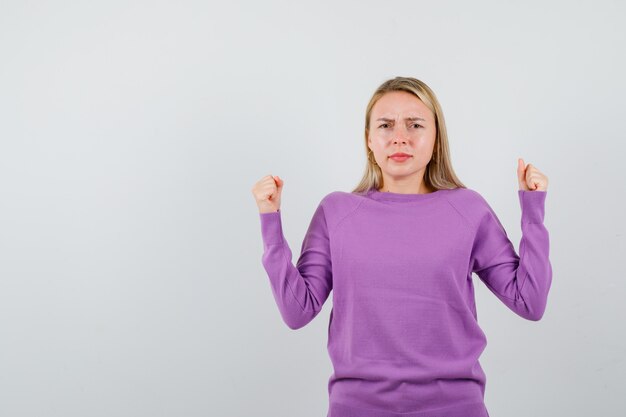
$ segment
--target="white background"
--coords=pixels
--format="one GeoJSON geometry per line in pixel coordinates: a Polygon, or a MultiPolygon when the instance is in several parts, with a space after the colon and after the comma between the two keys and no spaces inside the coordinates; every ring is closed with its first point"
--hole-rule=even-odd
{"type": "Polygon", "coordinates": [[[328,404],[327,382],[332,370],[326,349],[326,334],[332,296],[317,319],[295,332],[282,322],[261,263],[262,247],[258,211],[250,189],[264,174],[280,175],[285,181],[282,202],[284,232],[296,258],[315,206],[331,190],[351,191],[361,177],[365,162],[363,135],[365,106],[378,84],[397,75],[419,78],[434,90],[444,108],[454,168],[465,185],[482,193],[497,213],[517,249],[521,233],[516,171],[518,156],[535,165],[549,178],[545,223],[550,233],[553,282],[545,315],[540,322],[527,321],[511,312],[479,281],[476,290],[479,321],[489,340],[480,361],[487,375],[486,404],[492,417],[623,415],[626,342],[624,331],[625,249],[624,98],[626,91],[624,3],[615,1],[470,2],[396,1],[292,2],[123,1],[4,1],[0,3],[0,416],[22,416],[325,416],[328,404]]]}

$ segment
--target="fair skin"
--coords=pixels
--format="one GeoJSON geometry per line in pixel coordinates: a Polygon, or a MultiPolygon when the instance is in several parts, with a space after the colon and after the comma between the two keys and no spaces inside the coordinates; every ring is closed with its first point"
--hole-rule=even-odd
{"type": "MultiPolygon", "coordinates": [[[[402,91],[393,91],[385,94],[376,102],[370,115],[370,128],[367,139],[368,146],[381,170],[383,177],[383,187],[378,191],[408,194],[424,194],[436,191],[426,186],[423,179],[426,167],[432,157],[435,143],[436,133],[434,114],[413,94],[402,91]],[[409,159],[399,162],[389,157],[396,152],[402,152],[410,155],[409,159]]],[[[268,174],[259,179],[251,189],[260,213],[276,212],[280,210],[282,192],[284,185],[283,179],[276,175],[268,174]]],[[[522,158],[518,158],[517,174],[519,189],[527,191],[547,191],[548,178],[532,164],[525,164],[522,158]]]]}
{"type": "MultiPolygon", "coordinates": [[[[383,178],[383,186],[378,191],[408,194],[423,194],[435,191],[426,186],[423,180],[426,168],[432,157],[437,133],[434,114],[422,101],[413,94],[403,91],[393,91],[385,94],[378,100],[372,109],[370,117],[370,128],[368,134],[368,146],[381,170],[383,178]],[[411,155],[407,160],[398,162],[389,157],[396,152],[401,152],[411,155]]],[[[523,158],[518,158],[517,174],[519,189],[527,191],[547,191],[548,178],[532,164],[525,164],[523,158]]]]}
{"type": "Polygon", "coordinates": [[[381,170],[383,178],[383,186],[379,191],[409,194],[422,194],[434,191],[426,186],[423,179],[426,167],[432,157],[436,135],[436,129],[434,115],[422,101],[413,94],[402,91],[393,91],[385,94],[374,104],[370,116],[370,125],[368,135],[368,146],[381,170]],[[396,152],[402,152],[411,155],[407,160],[399,162],[389,157],[396,152]]]}

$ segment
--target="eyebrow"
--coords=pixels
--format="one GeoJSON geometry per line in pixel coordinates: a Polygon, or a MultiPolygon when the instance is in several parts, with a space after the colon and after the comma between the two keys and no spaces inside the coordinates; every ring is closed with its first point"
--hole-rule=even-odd
{"type": "MultiPolygon", "coordinates": [[[[423,121],[425,122],[426,120],[420,117],[408,117],[403,120],[413,121],[418,120],[423,121]]],[[[393,119],[385,118],[378,118],[377,121],[384,121],[391,122],[395,121],[393,119]]]]}

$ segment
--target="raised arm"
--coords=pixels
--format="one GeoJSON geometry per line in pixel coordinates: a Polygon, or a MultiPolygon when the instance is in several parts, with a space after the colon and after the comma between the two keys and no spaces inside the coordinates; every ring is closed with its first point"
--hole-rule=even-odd
{"type": "Polygon", "coordinates": [[[526,319],[536,321],[541,319],[545,310],[552,279],[552,269],[549,257],[549,234],[544,224],[546,191],[517,190],[521,207],[521,225],[522,235],[519,245],[519,256],[515,251],[512,243],[509,239],[505,230],[492,208],[485,202],[487,209],[479,222],[472,251],[471,263],[472,269],[496,296],[515,313],[526,319]]]}
{"type": "Polygon", "coordinates": [[[332,288],[332,274],[329,237],[322,201],[317,208],[313,216],[302,244],[301,253],[295,266],[292,262],[292,253],[283,233],[281,217],[281,211],[259,213],[260,217],[263,247],[262,263],[268,275],[275,300],[284,321],[291,329],[298,329],[309,323],[321,310],[332,288]]]}

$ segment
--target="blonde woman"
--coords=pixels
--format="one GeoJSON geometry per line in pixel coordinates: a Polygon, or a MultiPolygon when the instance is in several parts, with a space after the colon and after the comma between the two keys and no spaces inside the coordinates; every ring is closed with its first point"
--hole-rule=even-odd
{"type": "Polygon", "coordinates": [[[517,167],[522,234],[518,255],[494,211],[478,192],[464,186],[453,171],[442,109],[432,89],[416,78],[398,77],[384,82],[374,93],[366,109],[364,142],[367,160],[364,176],[353,192],[334,191],[326,195],[315,210],[295,266],[282,230],[280,202],[284,181],[278,176],[268,175],[260,179],[252,189],[259,211],[264,251],[262,258],[279,311],[285,323],[294,330],[303,327],[320,312],[332,289],[333,297],[328,330],[328,350],[334,370],[328,382],[329,402],[328,417],[488,417],[484,399],[486,377],[478,360],[486,345],[486,338],[477,321],[472,274],[476,273],[494,295],[519,317],[535,321],[543,317],[552,280],[552,269],[549,257],[549,236],[544,219],[548,180],[537,168],[519,158],[517,167]]]}

